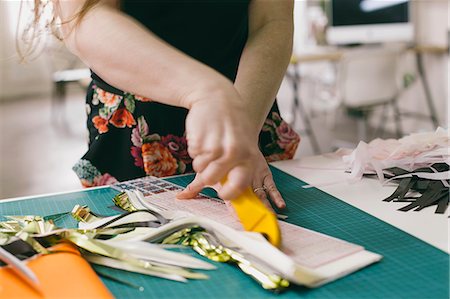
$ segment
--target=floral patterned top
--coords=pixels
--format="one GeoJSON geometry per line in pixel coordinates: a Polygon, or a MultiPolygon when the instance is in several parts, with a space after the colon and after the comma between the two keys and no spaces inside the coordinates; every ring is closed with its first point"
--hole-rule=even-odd
{"type": "MultiPolygon", "coordinates": [[[[88,187],[110,184],[119,181],[127,180],[148,175],[162,177],[192,172],[192,159],[187,152],[187,143],[184,132],[184,126],[187,110],[154,102],[150,99],[114,90],[106,91],[107,86],[98,86],[104,83],[93,81],[88,91],[86,108],[87,112],[87,124],[89,131],[89,149],[79,162],[74,165],[73,169],[80,179],[83,186],[88,187]]],[[[300,140],[299,135],[281,118],[276,103],[271,110],[260,133],[259,144],[260,149],[268,162],[293,158],[300,140]]]]}

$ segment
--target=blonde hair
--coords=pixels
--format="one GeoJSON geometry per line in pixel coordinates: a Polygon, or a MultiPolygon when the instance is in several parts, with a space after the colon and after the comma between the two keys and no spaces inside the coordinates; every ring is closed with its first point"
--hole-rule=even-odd
{"type": "MultiPolygon", "coordinates": [[[[33,12],[31,20],[25,24],[23,30],[21,27],[21,22],[25,0],[21,0],[19,11],[19,16],[16,31],[16,50],[21,62],[31,61],[39,56],[45,47],[46,39],[50,34],[62,42],[63,38],[60,28],[63,23],[57,15],[55,4],[52,0],[33,0],[33,12]]],[[[68,23],[76,20],[75,25],[76,27],[91,8],[92,8],[100,2],[100,0],[86,0],[78,12],[68,20],[65,20],[64,23],[68,23]]]]}

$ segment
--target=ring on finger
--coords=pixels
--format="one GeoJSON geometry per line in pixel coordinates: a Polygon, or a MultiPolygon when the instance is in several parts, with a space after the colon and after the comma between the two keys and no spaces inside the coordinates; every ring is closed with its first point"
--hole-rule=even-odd
{"type": "Polygon", "coordinates": [[[264,191],[265,192],[266,191],[266,187],[264,186],[260,187],[258,187],[254,189],[253,190],[254,193],[256,193],[260,191],[264,191]]]}
{"type": "Polygon", "coordinates": [[[269,185],[271,186],[264,186],[264,190],[267,191],[275,191],[276,189],[277,188],[273,185],[269,185]]]}

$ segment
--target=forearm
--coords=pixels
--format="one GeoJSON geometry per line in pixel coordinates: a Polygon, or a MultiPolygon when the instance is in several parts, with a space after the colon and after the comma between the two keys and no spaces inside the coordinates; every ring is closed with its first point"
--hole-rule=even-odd
{"type": "Polygon", "coordinates": [[[245,102],[246,106],[256,134],[258,134],[271,107],[277,94],[290,59],[292,50],[293,22],[289,11],[285,17],[267,22],[249,34],[249,38],[245,47],[241,58],[235,83],[235,87],[245,102]]]}
{"type": "MultiPolygon", "coordinates": [[[[78,26],[67,24],[65,40],[69,48],[77,55],[94,71],[109,84],[125,91],[147,97],[162,103],[189,108],[199,93],[210,94],[228,92],[233,89],[231,82],[214,70],[203,64],[194,60],[161,40],[137,22],[119,11],[106,5],[99,5],[89,11],[78,26]]],[[[68,20],[73,13],[73,9],[68,8],[64,11],[64,4],[62,4],[62,13],[68,20]]]]}

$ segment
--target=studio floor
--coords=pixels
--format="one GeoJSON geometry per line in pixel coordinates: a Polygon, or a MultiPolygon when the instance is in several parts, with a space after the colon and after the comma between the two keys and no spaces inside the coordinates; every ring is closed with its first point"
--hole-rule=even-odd
{"type": "Polygon", "coordinates": [[[4,198],[77,189],[81,187],[76,176],[72,171],[71,167],[87,148],[85,128],[85,114],[83,92],[77,88],[70,91],[67,97],[66,105],[61,107],[60,114],[52,116],[52,108],[50,96],[43,96],[13,101],[1,102],[0,107],[0,151],[1,155],[0,164],[0,198],[4,198]],[[66,123],[62,122],[63,112],[66,123]]]}

